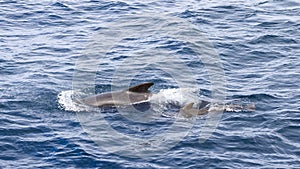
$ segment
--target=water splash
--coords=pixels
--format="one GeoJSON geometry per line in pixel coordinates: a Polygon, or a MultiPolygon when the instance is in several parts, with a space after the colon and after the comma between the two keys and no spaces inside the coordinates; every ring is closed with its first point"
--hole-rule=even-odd
{"type": "Polygon", "coordinates": [[[91,107],[80,103],[81,102],[76,101],[79,95],[83,95],[85,93],[80,92],[76,92],[73,90],[66,90],[68,91],[63,91],[59,93],[57,97],[59,105],[59,109],[60,108],[67,111],[81,112],[82,111],[88,111],[92,108],[91,107]]]}
{"type": "Polygon", "coordinates": [[[150,98],[150,102],[155,104],[162,105],[171,104],[179,106],[183,106],[189,103],[194,102],[199,102],[199,89],[191,88],[172,88],[170,89],[163,89],[158,92],[160,93],[155,94],[150,98]]]}

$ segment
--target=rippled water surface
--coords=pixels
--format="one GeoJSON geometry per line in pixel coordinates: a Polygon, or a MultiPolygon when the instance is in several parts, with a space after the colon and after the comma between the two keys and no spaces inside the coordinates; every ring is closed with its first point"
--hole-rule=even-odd
{"type": "MultiPolygon", "coordinates": [[[[21,1],[5,0],[0,2],[0,129],[0,168],[179,168],[300,168],[300,45],[300,2],[291,0],[219,1],[215,0],[157,1],[131,1],[45,0],[39,1],[27,0],[21,1]],[[82,119],[97,120],[95,112],[74,110],[68,98],[77,89],[86,94],[106,92],[124,86],[126,82],[134,84],[150,81],[156,83],[150,90],[154,93],[158,93],[156,103],[167,102],[163,98],[184,105],[196,98],[189,95],[179,99],[178,91],[174,91],[177,87],[200,88],[197,96],[209,99],[214,95],[214,72],[209,72],[215,65],[209,57],[218,56],[226,81],[223,85],[226,90],[226,102],[234,102],[240,104],[255,103],[256,111],[234,112],[224,112],[216,129],[206,142],[199,143],[199,132],[206,116],[197,118],[193,129],[173,147],[146,158],[134,158],[107,151],[110,144],[99,145],[88,132],[82,119]],[[209,41],[214,50],[199,47],[209,41]],[[78,72],[90,72],[89,68],[95,73],[80,77],[78,72]],[[198,58],[197,54],[208,57],[198,58]]],[[[158,107],[158,111],[165,111],[164,117],[156,114],[152,116],[156,121],[137,123],[131,122],[127,117],[136,118],[133,114],[123,117],[117,113],[115,108],[104,109],[100,112],[116,131],[132,137],[150,137],[165,131],[165,127],[174,123],[174,107],[158,107]]],[[[110,138],[116,142],[121,141],[116,138],[110,138]]]]}

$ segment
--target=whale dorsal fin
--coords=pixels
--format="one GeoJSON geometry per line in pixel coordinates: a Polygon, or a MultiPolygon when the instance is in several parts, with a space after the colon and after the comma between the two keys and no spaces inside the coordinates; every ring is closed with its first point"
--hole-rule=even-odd
{"type": "Polygon", "coordinates": [[[148,88],[149,88],[153,85],[155,84],[151,82],[147,82],[149,83],[145,83],[134,86],[129,88],[128,91],[140,93],[144,93],[148,92],[148,88]]]}
{"type": "Polygon", "coordinates": [[[185,110],[189,110],[192,109],[194,103],[190,103],[186,105],[182,108],[185,110]]]}

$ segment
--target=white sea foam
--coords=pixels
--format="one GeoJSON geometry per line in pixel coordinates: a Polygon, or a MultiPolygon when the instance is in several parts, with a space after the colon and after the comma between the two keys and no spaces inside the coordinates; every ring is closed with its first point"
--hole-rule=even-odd
{"type": "Polygon", "coordinates": [[[79,92],[75,92],[72,90],[66,90],[68,91],[63,91],[59,93],[58,98],[59,107],[64,110],[69,111],[73,111],[78,112],[83,111],[87,111],[92,108],[91,107],[80,103],[81,102],[76,102],[75,96],[81,95],[84,93],[79,92]]]}
{"type": "Polygon", "coordinates": [[[182,106],[192,102],[196,103],[199,102],[199,89],[185,88],[174,88],[170,89],[163,89],[158,92],[160,93],[155,94],[150,98],[150,102],[153,103],[160,105],[170,104],[174,104],[180,106],[182,106]]]}

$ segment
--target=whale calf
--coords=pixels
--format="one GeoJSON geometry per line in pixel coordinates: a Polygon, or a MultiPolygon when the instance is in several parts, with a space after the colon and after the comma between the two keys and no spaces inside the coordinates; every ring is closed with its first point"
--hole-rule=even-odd
{"type": "Polygon", "coordinates": [[[181,108],[179,113],[182,115],[186,118],[190,118],[197,115],[202,115],[208,113],[209,108],[209,104],[208,104],[204,106],[202,108],[200,104],[200,107],[196,109],[197,108],[193,108],[194,103],[190,103],[181,108]]]}
{"type": "Polygon", "coordinates": [[[210,103],[206,101],[201,101],[201,103],[199,107],[195,108],[193,107],[194,103],[190,103],[181,108],[179,113],[184,117],[186,118],[190,118],[195,116],[202,115],[209,113],[211,110],[220,111],[225,111],[229,112],[236,111],[234,112],[245,111],[255,111],[255,105],[252,103],[248,104],[244,106],[242,105],[230,104],[226,104],[222,106],[219,106],[221,105],[211,108],[211,107],[210,103]]]}
{"type": "Polygon", "coordinates": [[[149,82],[141,84],[140,84],[129,88],[124,90],[113,92],[104,93],[84,98],[80,101],[90,106],[98,107],[107,106],[123,106],[130,105],[138,103],[145,101],[147,101],[152,95],[148,89],[155,83],[149,82]]]}

